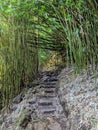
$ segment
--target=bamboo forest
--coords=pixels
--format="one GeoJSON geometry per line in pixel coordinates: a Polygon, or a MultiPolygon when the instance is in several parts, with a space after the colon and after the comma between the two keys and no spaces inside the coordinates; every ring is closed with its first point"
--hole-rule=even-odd
{"type": "Polygon", "coordinates": [[[98,130],[98,0],[0,0],[0,130],[98,130]]]}

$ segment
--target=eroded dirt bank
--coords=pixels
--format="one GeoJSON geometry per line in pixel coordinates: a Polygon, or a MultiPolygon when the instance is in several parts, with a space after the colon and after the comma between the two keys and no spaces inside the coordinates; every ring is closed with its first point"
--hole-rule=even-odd
{"type": "Polygon", "coordinates": [[[26,89],[19,95],[14,99],[12,104],[10,105],[8,109],[2,111],[1,115],[0,116],[0,130],[98,130],[97,121],[98,123],[98,76],[95,77],[95,73],[90,72],[88,75],[85,69],[79,74],[74,74],[74,72],[72,68],[66,68],[62,69],[60,68],[55,71],[44,72],[40,74],[40,75],[34,82],[30,83],[26,89]]]}

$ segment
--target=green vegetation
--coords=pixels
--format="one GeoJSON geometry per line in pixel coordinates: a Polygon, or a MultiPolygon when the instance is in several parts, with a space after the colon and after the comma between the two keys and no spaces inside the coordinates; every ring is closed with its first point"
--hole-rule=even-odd
{"type": "Polygon", "coordinates": [[[1,0],[0,3],[0,103],[2,99],[2,107],[8,104],[16,94],[18,94],[21,90],[26,84],[26,83],[35,78],[38,71],[38,67],[39,63],[46,63],[51,56],[55,53],[62,57],[62,62],[64,62],[68,65],[75,65],[79,70],[86,66],[91,64],[94,70],[98,63],[98,43],[97,45],[98,39],[98,5],[97,0],[39,0],[1,0]]]}

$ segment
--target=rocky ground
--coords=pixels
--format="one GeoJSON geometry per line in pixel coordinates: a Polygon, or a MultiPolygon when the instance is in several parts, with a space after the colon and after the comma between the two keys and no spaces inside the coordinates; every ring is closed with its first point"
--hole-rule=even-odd
{"type": "Polygon", "coordinates": [[[98,130],[98,75],[97,70],[94,74],[91,70],[88,74],[86,70],[81,71],[81,73],[77,74],[75,74],[72,68],[62,68],[64,69],[59,68],[58,70],[46,72],[42,72],[36,80],[28,85],[28,87],[19,95],[15,98],[14,97],[13,103],[9,105],[9,108],[5,109],[2,110],[0,116],[0,130],[98,130]]]}
{"type": "MultiPolygon", "coordinates": [[[[73,75],[73,70],[68,68],[69,69],[63,69],[60,75],[60,80],[59,95],[61,102],[63,102],[66,104],[67,104],[67,108],[69,111],[68,122],[70,126],[70,130],[98,130],[98,75],[97,70],[94,74],[92,71],[88,73],[87,72],[86,70],[83,70],[81,73],[73,75]]],[[[66,105],[65,106],[64,104],[64,108],[66,108],[66,105]]]]}

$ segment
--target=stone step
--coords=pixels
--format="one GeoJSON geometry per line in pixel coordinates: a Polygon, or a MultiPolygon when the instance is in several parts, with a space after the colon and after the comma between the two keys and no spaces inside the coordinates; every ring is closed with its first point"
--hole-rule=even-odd
{"type": "Polygon", "coordinates": [[[35,95],[37,96],[41,95],[52,96],[56,96],[56,92],[52,90],[47,91],[49,90],[41,90],[40,92],[35,95]]]}
{"type": "Polygon", "coordinates": [[[46,73],[46,76],[50,76],[51,77],[53,73],[46,73]]]}
{"type": "Polygon", "coordinates": [[[52,111],[44,111],[43,114],[54,114],[55,110],[50,110],[52,111]]]}
{"type": "Polygon", "coordinates": [[[44,95],[51,96],[56,96],[56,93],[44,93],[44,95]]]}
{"type": "Polygon", "coordinates": [[[56,88],[43,88],[44,91],[48,90],[49,91],[54,91],[55,93],[56,88]]]}
{"type": "Polygon", "coordinates": [[[41,85],[40,88],[56,88],[56,86],[54,85],[41,85]]]}
{"type": "Polygon", "coordinates": [[[51,82],[55,82],[56,81],[57,83],[58,79],[59,78],[52,77],[45,80],[46,81],[51,82]]]}
{"type": "Polygon", "coordinates": [[[45,108],[40,110],[41,113],[44,114],[54,114],[54,113],[56,110],[56,108],[52,107],[54,108],[46,108],[48,109],[45,108]]]}
{"type": "Polygon", "coordinates": [[[52,93],[52,94],[56,92],[53,90],[46,90],[43,92],[48,93],[52,93]]]}
{"type": "Polygon", "coordinates": [[[56,97],[55,95],[37,95],[38,98],[41,99],[43,98],[48,99],[52,99],[56,97]]]}
{"type": "Polygon", "coordinates": [[[55,102],[57,99],[56,95],[55,97],[51,97],[51,95],[49,98],[49,95],[47,99],[47,96],[40,96],[42,97],[38,98],[38,102],[55,102]]]}
{"type": "Polygon", "coordinates": [[[55,86],[57,82],[44,82],[44,85],[47,86],[55,86]]]}
{"type": "Polygon", "coordinates": [[[38,100],[39,99],[42,97],[49,99],[47,98],[53,98],[57,96],[56,93],[40,93],[42,94],[38,94],[36,95],[38,100]]]}
{"type": "Polygon", "coordinates": [[[53,104],[53,102],[39,102],[38,105],[43,106],[52,106],[53,104]]]}
{"type": "Polygon", "coordinates": [[[48,110],[51,109],[49,110],[53,109],[56,110],[56,106],[52,105],[54,106],[38,106],[38,110],[42,111],[44,110],[48,110]]]}

